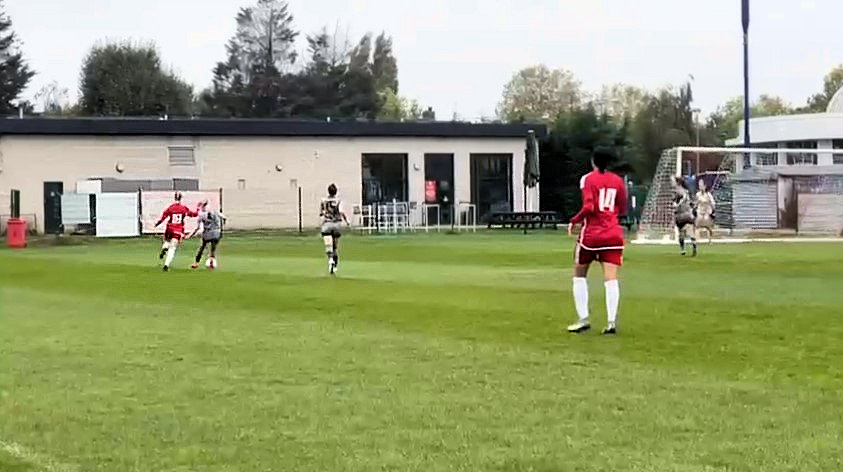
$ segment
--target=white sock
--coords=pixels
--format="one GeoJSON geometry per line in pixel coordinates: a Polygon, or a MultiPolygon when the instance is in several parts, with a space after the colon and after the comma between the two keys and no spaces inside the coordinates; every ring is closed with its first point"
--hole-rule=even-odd
{"type": "Polygon", "coordinates": [[[573,277],[573,293],[576,311],[580,321],[587,321],[589,317],[588,298],[589,295],[587,279],[583,277],[573,277]]]}
{"type": "Polygon", "coordinates": [[[165,241],[164,241],[162,245],[162,250],[165,250],[169,248],[169,242],[165,241]]]}
{"type": "Polygon", "coordinates": [[[174,258],[176,251],[176,245],[169,245],[167,252],[167,254],[164,265],[168,267],[170,266],[174,258]]]}
{"type": "Polygon", "coordinates": [[[610,280],[605,282],[605,288],[606,304],[608,320],[608,324],[611,326],[615,326],[616,322],[620,296],[618,280],[610,280]]]}

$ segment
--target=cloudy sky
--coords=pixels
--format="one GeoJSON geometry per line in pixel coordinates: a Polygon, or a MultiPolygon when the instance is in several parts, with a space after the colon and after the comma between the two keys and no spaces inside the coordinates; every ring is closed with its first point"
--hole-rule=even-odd
{"type": "MultiPolygon", "coordinates": [[[[587,89],[598,89],[603,83],[622,82],[648,87],[680,83],[693,74],[697,106],[708,112],[730,97],[741,94],[741,49],[740,0],[289,0],[298,30],[306,34],[325,26],[347,28],[353,40],[366,32],[385,30],[394,37],[401,93],[435,109],[439,118],[450,118],[454,112],[467,119],[493,115],[504,84],[517,69],[536,63],[571,69],[587,89]]],[[[250,0],[4,0],[5,6],[24,45],[25,55],[38,73],[24,97],[31,99],[42,85],[56,81],[76,95],[81,60],[88,49],[99,40],[127,38],[155,41],[165,62],[199,90],[210,85],[212,66],[225,57],[224,45],[235,29],[234,16],[250,0]]],[[[797,105],[820,89],[823,75],[843,59],[843,43],[839,28],[843,12],[843,0],[753,0],[751,40],[751,75],[753,94],[777,94],[797,105]]]]}

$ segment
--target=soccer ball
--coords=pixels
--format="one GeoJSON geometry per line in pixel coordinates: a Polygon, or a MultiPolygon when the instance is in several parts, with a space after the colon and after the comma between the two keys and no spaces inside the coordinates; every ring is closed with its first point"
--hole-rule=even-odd
{"type": "Polygon", "coordinates": [[[207,269],[212,270],[216,269],[218,265],[216,259],[212,257],[209,257],[206,261],[205,265],[207,269]]]}

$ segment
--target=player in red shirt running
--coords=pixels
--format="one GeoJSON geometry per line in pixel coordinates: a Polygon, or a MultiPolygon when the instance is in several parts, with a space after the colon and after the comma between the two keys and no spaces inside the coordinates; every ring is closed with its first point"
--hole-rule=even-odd
{"type": "Polygon", "coordinates": [[[567,229],[570,235],[574,225],[582,223],[582,228],[576,245],[573,284],[573,292],[576,310],[579,318],[578,322],[568,327],[570,333],[579,333],[590,329],[588,299],[587,273],[591,263],[597,261],[601,263],[604,275],[608,324],[601,334],[615,334],[619,297],[618,273],[623,261],[624,237],[623,229],[619,223],[619,216],[626,213],[626,188],[623,179],[616,174],[606,170],[613,157],[609,154],[604,152],[595,152],[592,159],[594,170],[582,178],[581,185],[583,206],[580,212],[571,219],[567,229]]]}
{"type": "Polygon", "coordinates": [[[190,209],[182,204],[181,205],[182,196],[181,192],[176,192],[174,197],[175,201],[164,211],[160,219],[155,225],[157,227],[165,221],[167,221],[162,248],[159,258],[162,259],[167,255],[163,267],[164,272],[169,271],[170,266],[174,258],[176,250],[180,242],[184,238],[185,232],[185,218],[198,216],[198,212],[190,209]]]}

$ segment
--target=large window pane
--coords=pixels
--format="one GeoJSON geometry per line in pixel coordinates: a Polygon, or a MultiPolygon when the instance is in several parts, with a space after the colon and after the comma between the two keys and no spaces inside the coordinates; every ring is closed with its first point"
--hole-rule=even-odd
{"type": "MultiPolygon", "coordinates": [[[[440,204],[440,224],[450,224],[452,220],[452,208],[454,197],[454,159],[453,154],[425,154],[425,202],[431,204],[440,204]]],[[[429,221],[435,221],[435,216],[428,215],[429,221]]]]}
{"type": "Polygon", "coordinates": [[[512,211],[512,154],[471,154],[471,161],[472,200],[477,206],[478,217],[482,223],[487,221],[492,213],[512,211]]]}
{"type": "Polygon", "coordinates": [[[834,139],[832,144],[833,149],[841,152],[838,154],[833,154],[833,164],[843,164],[843,139],[834,139]]]}
{"type": "Polygon", "coordinates": [[[407,154],[362,154],[362,198],[363,204],[369,204],[396,201],[407,202],[407,154]]]}
{"type": "MultiPolygon", "coordinates": [[[[787,153],[786,157],[788,165],[817,165],[818,158],[816,153],[787,153]]],[[[786,148],[799,149],[817,149],[817,141],[792,141],[786,143],[786,148]]]]}

